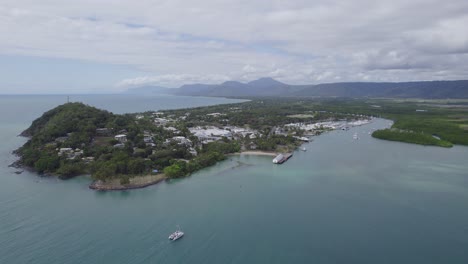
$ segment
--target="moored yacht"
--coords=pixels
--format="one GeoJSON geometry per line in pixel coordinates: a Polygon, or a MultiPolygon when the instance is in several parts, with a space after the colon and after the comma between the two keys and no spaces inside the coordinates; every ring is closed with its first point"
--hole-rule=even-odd
{"type": "Polygon", "coordinates": [[[356,140],[360,138],[358,136],[356,132],[353,136],[353,140],[354,139],[356,140]]]}

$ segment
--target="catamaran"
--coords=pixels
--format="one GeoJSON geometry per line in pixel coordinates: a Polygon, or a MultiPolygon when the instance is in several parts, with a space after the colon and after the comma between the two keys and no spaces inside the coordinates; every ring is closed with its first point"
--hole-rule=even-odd
{"type": "Polygon", "coordinates": [[[181,231],[179,226],[178,225],[178,229],[168,237],[170,241],[171,240],[174,241],[180,238],[184,235],[184,232],[181,231]]]}

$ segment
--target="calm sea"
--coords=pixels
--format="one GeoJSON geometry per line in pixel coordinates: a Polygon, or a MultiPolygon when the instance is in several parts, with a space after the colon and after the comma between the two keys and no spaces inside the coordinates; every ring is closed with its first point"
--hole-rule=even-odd
{"type": "MultiPolygon", "coordinates": [[[[162,183],[145,189],[121,192],[96,192],[86,188],[90,181],[86,176],[63,181],[52,178],[40,178],[32,173],[14,174],[15,169],[6,167],[15,159],[10,152],[24,143],[25,139],[16,136],[45,111],[66,101],[66,96],[0,96],[0,133],[2,142],[0,146],[0,263],[238,263],[452,263],[468,264],[468,148],[457,146],[451,149],[428,147],[377,140],[367,134],[371,129],[388,126],[388,121],[376,120],[372,124],[345,131],[334,131],[315,138],[313,142],[306,144],[307,152],[296,151],[292,159],[280,166],[272,164],[271,157],[251,156],[236,156],[184,179],[162,183]],[[175,230],[178,224],[187,235],[176,242],[170,242],[166,237],[175,230]],[[352,140],[354,132],[359,134],[360,140],[352,140]]],[[[161,96],[146,97],[114,95],[72,96],[71,101],[80,101],[118,113],[186,107],[234,102],[228,99],[216,98],[161,96]]]]}

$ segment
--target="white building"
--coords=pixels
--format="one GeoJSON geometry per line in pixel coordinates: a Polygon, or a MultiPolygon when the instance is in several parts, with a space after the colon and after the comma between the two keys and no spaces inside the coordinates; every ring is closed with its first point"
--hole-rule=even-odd
{"type": "Polygon", "coordinates": [[[118,134],[120,135],[116,135],[114,138],[121,143],[125,143],[127,140],[126,135],[124,134],[118,134]]]}
{"type": "Polygon", "coordinates": [[[207,143],[207,142],[220,140],[224,137],[230,139],[232,139],[232,132],[226,129],[222,129],[215,127],[212,126],[204,128],[200,127],[189,128],[190,132],[196,136],[201,141],[207,143]]]}
{"type": "Polygon", "coordinates": [[[155,118],[154,121],[155,125],[166,125],[169,121],[168,119],[162,118],[155,118]]]}
{"type": "Polygon", "coordinates": [[[192,144],[191,140],[188,139],[182,136],[176,136],[171,139],[173,141],[179,142],[178,143],[179,145],[192,146],[192,144]]]}

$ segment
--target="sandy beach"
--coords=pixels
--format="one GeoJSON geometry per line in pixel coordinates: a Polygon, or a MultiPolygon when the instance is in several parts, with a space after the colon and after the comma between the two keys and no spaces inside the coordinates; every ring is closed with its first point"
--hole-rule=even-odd
{"type": "Polygon", "coordinates": [[[232,155],[255,155],[270,156],[275,157],[279,154],[273,152],[259,151],[242,151],[244,152],[240,152],[229,154],[232,155]]]}

